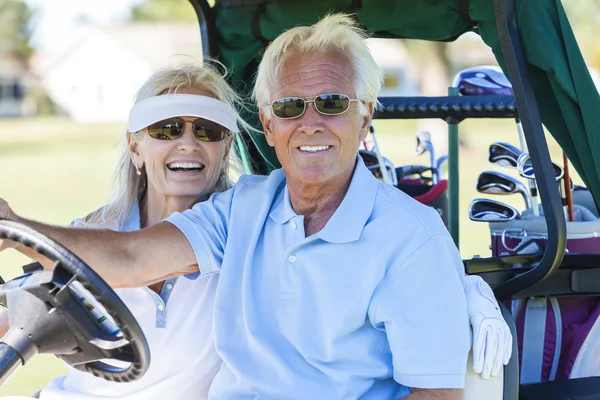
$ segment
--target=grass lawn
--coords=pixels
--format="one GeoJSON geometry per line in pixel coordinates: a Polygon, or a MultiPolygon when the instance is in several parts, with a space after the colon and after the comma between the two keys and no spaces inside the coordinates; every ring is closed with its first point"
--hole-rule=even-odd
{"type": "MultiPolygon", "coordinates": [[[[57,224],[67,224],[72,218],[84,215],[104,203],[116,159],[118,139],[124,128],[124,123],[82,125],[60,117],[16,120],[0,120],[0,197],[6,199],[16,212],[27,217],[57,224]]],[[[508,141],[518,146],[517,130],[513,122],[505,120],[464,121],[461,125],[460,186],[461,195],[460,244],[462,257],[469,258],[475,254],[484,256],[489,255],[489,237],[487,225],[469,221],[466,212],[469,202],[476,196],[475,185],[478,174],[484,169],[497,169],[486,162],[489,143],[497,140],[508,141]]],[[[414,157],[416,121],[377,121],[375,126],[379,143],[384,155],[397,165],[408,164],[428,164],[427,156],[414,157]]],[[[62,363],[52,356],[37,356],[26,366],[22,368],[5,384],[0,388],[0,396],[13,395],[29,395],[41,388],[53,377],[63,374],[66,370],[62,363]]],[[[28,260],[13,251],[0,253],[0,271],[5,280],[18,275],[20,266],[28,260]]],[[[523,204],[521,196],[507,196],[499,199],[521,209],[523,204]]],[[[553,159],[562,165],[562,158],[559,147],[551,140],[550,146],[553,159]]],[[[398,229],[403,229],[402,221],[398,221],[398,229]]]]}

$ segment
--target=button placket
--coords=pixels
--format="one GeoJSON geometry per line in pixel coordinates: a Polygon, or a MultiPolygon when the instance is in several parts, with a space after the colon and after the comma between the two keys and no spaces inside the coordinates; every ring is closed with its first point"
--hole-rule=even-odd
{"type": "Polygon", "coordinates": [[[298,280],[302,274],[302,259],[300,258],[303,254],[302,252],[303,248],[318,240],[318,237],[315,236],[306,238],[294,245],[290,246],[286,253],[285,253],[280,272],[280,284],[279,299],[286,301],[293,301],[297,292],[299,283],[298,280]]]}

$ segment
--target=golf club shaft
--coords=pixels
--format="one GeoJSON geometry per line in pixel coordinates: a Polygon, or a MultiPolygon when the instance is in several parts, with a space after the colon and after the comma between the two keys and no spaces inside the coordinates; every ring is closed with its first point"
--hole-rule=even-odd
{"type": "Polygon", "coordinates": [[[373,140],[373,151],[375,152],[379,165],[382,176],[384,182],[391,185],[393,184],[392,179],[388,174],[387,168],[383,158],[380,152],[380,148],[379,148],[377,139],[375,134],[373,125],[371,125],[370,130],[373,140]]]}
{"type": "MultiPolygon", "coordinates": [[[[531,195],[532,210],[534,215],[539,215],[539,206],[537,192],[537,185],[535,180],[528,180],[528,183],[531,195]]],[[[521,148],[523,152],[527,152],[527,146],[524,133],[521,122],[518,118],[516,121],[518,133],[519,133],[519,137],[521,148]]]]}
{"type": "Polygon", "coordinates": [[[430,162],[432,170],[432,183],[434,184],[438,183],[439,179],[439,172],[437,169],[436,160],[434,152],[433,144],[430,140],[428,143],[429,144],[430,158],[430,162]]]}
{"type": "Polygon", "coordinates": [[[523,152],[528,152],[526,142],[524,133],[521,122],[518,118],[516,121],[516,122],[519,135],[520,145],[523,152]]]}
{"type": "Polygon", "coordinates": [[[569,161],[567,156],[565,152],[563,151],[564,186],[564,188],[566,195],[568,215],[568,221],[574,221],[573,201],[571,189],[571,182],[569,170],[569,161]]]}

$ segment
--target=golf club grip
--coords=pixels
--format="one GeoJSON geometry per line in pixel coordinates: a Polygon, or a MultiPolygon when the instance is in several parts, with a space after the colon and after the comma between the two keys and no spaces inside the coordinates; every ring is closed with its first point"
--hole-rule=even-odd
{"type": "Polygon", "coordinates": [[[568,220],[572,222],[574,219],[573,201],[571,187],[571,181],[569,169],[569,161],[567,155],[563,150],[563,160],[564,180],[563,185],[564,183],[564,188],[566,196],[568,209],[568,220]]]}

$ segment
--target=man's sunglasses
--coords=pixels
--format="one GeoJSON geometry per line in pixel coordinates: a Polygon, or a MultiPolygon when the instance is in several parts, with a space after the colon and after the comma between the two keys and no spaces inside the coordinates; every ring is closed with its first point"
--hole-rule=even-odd
{"type": "Polygon", "coordinates": [[[335,94],[331,93],[319,95],[310,100],[306,100],[300,97],[290,97],[279,99],[268,105],[271,108],[274,115],[281,119],[290,119],[297,118],[303,115],[306,111],[307,103],[314,103],[315,109],[320,113],[324,115],[339,115],[345,113],[349,108],[351,101],[362,101],[359,99],[351,99],[347,96],[342,94],[335,94]]]}
{"type": "MultiPolygon", "coordinates": [[[[183,134],[186,121],[180,118],[175,117],[159,121],[147,127],[148,133],[152,138],[162,140],[173,140],[178,138],[183,134]]],[[[221,125],[205,119],[200,118],[188,122],[192,123],[194,135],[200,140],[206,142],[214,142],[223,140],[229,131],[221,125]]]]}

